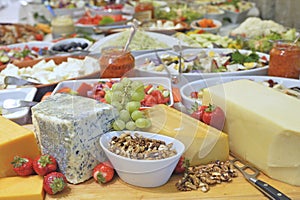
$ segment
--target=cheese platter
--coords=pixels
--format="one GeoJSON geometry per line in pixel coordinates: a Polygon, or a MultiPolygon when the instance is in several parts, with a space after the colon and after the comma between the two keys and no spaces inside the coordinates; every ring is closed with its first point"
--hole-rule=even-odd
{"type": "MultiPolygon", "coordinates": [[[[267,200],[268,198],[246,180],[240,172],[238,172],[238,177],[234,178],[231,183],[224,183],[213,186],[209,191],[205,193],[200,190],[183,192],[177,190],[175,186],[176,182],[181,178],[181,175],[173,174],[170,179],[166,184],[159,187],[151,188],[144,188],[130,185],[121,180],[118,176],[115,176],[111,182],[107,184],[99,184],[94,181],[96,180],[91,179],[83,183],[75,185],[71,184],[68,184],[67,188],[61,193],[54,195],[45,195],[45,200],[58,199],[62,199],[66,200],[70,199],[93,199],[97,198],[108,199],[118,199],[121,197],[124,199],[178,199],[198,199],[200,195],[202,199],[219,199],[224,200],[231,199],[235,200],[241,199],[258,200],[267,200]],[[123,196],[125,192],[127,196],[123,196]]],[[[257,177],[261,180],[268,183],[282,192],[292,199],[296,199],[300,198],[300,192],[299,187],[286,184],[271,178],[262,173],[257,177]]],[[[33,124],[22,126],[33,131],[33,124]]]]}

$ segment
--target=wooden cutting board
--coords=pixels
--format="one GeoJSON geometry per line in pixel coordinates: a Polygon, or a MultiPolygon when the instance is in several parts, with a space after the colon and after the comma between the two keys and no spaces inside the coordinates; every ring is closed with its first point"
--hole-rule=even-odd
{"type": "MultiPolygon", "coordinates": [[[[176,189],[175,184],[177,181],[181,179],[181,175],[173,175],[166,185],[155,188],[143,188],[130,185],[124,182],[116,175],[115,176],[112,182],[105,184],[98,184],[92,179],[77,185],[68,184],[68,187],[61,193],[54,195],[46,195],[45,200],[57,199],[58,200],[80,200],[78,199],[89,200],[100,199],[102,200],[107,199],[111,200],[112,199],[133,200],[138,199],[170,199],[174,200],[185,199],[207,199],[230,200],[252,200],[269,199],[246,180],[241,173],[238,173],[238,177],[233,179],[232,183],[222,183],[211,187],[209,191],[205,193],[199,190],[183,192],[176,189]]],[[[300,199],[300,187],[297,187],[274,180],[260,173],[259,179],[268,183],[282,192],[294,200],[300,199]]],[[[25,125],[26,128],[33,129],[33,125],[25,125]]]]}

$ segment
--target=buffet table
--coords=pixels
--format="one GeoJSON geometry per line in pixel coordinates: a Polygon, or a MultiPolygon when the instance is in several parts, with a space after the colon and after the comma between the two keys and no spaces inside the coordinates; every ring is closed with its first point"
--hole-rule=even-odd
{"type": "MultiPolygon", "coordinates": [[[[61,200],[94,199],[149,199],[201,199],[238,200],[243,199],[247,200],[268,199],[263,193],[245,179],[241,173],[237,170],[238,174],[237,178],[232,178],[232,182],[227,183],[225,182],[211,186],[209,191],[203,193],[200,189],[189,191],[179,191],[175,185],[183,176],[178,174],[173,174],[168,182],[162,186],[153,188],[137,187],[129,184],[120,179],[116,172],[112,181],[105,184],[99,184],[92,178],[82,183],[76,185],[74,184],[68,183],[66,188],[60,193],[53,195],[45,194],[45,200],[57,199],[61,200]]],[[[32,13],[41,8],[47,17],[52,18],[45,6],[34,1],[30,4],[26,4],[26,1],[11,1],[7,7],[0,9],[0,23],[17,23],[34,25],[36,20],[32,18],[32,13]],[[7,15],[14,10],[18,10],[17,14],[13,16],[7,15]]],[[[281,182],[271,178],[261,172],[257,178],[269,184],[283,193],[292,199],[300,199],[300,187],[281,182]]],[[[188,107],[184,103],[183,96],[179,90],[185,84],[195,81],[194,79],[199,79],[199,76],[191,79],[185,78],[195,74],[186,71],[180,83],[170,85],[169,90],[169,94],[173,94],[174,99],[172,103],[177,103],[173,107],[179,106],[175,109],[182,111],[187,111],[188,107]],[[183,108],[186,110],[180,110],[180,106],[183,108]],[[173,93],[171,91],[173,88],[173,93]]],[[[88,50],[81,49],[84,53],[88,52],[97,53],[97,65],[99,60],[100,43],[104,41],[108,44],[112,45],[113,40],[117,41],[117,39],[105,40],[115,34],[108,36],[105,34],[95,34],[88,35],[95,41],[89,43],[89,41],[87,42],[88,50]],[[90,46],[94,47],[94,51],[91,50],[90,46]],[[99,43],[99,45],[94,45],[99,43]]],[[[251,75],[263,76],[266,80],[271,76],[267,76],[267,68],[269,61],[269,56],[267,52],[260,53],[260,61],[263,60],[266,66],[263,66],[255,73],[255,66],[252,74],[252,68],[249,68],[250,73],[246,75],[247,71],[240,70],[242,73],[235,76],[251,75]]],[[[164,49],[174,49],[174,46],[178,46],[182,47],[182,42],[186,48],[189,45],[183,40],[177,41],[177,37],[175,41],[175,35],[167,36],[160,33],[154,33],[150,31],[152,36],[158,35],[154,37],[157,41],[162,40],[166,37],[165,41],[170,47],[164,49]],[[172,40],[174,44],[171,44],[172,40]]],[[[154,48],[144,51],[145,57],[141,57],[143,50],[132,51],[133,56],[135,56],[135,67],[137,71],[137,62],[138,60],[141,67],[144,63],[144,61],[151,57],[154,58],[154,48]]],[[[226,37],[230,35],[231,31],[238,27],[241,23],[232,23],[224,21],[223,25],[220,29],[217,35],[226,37]]],[[[54,41],[51,33],[44,34],[44,38],[40,45],[45,45],[51,49],[52,51],[55,44],[59,44],[60,40],[54,41]],[[45,42],[51,42],[50,46],[45,42]]],[[[215,54],[219,51],[221,56],[224,49],[231,50],[236,48],[233,46],[229,47],[229,46],[238,43],[229,43],[224,47],[219,44],[213,47],[214,52],[208,51],[207,55],[215,54]]],[[[25,123],[18,123],[29,130],[34,131],[31,116],[31,110],[28,109],[27,117],[25,123]]],[[[55,90],[53,90],[60,81],[59,81],[54,84],[50,84],[52,88],[50,92],[47,87],[40,97],[39,100],[33,99],[33,96],[30,100],[43,101],[41,100],[55,90]]],[[[135,73],[131,76],[129,72],[127,77],[142,77],[146,79],[152,76],[140,73],[146,71],[140,68],[139,73],[135,73]]],[[[99,78],[100,73],[97,67],[97,71],[83,79],[90,80],[93,78],[99,78]]],[[[256,7],[249,16],[259,16],[259,12],[256,7]]],[[[249,53],[249,49],[245,50],[241,47],[238,51],[249,53]]],[[[211,78],[210,73],[203,73],[209,75],[208,77],[203,76],[201,79],[211,78]]],[[[70,80],[79,80],[83,78],[78,77],[67,79],[70,80]]],[[[202,50],[205,48],[211,49],[207,47],[192,46],[202,50]]],[[[161,56],[164,48],[158,49],[161,56]]],[[[151,75],[156,78],[162,77],[161,75],[151,75]]],[[[193,92],[200,91],[193,86],[193,92]]],[[[188,35],[187,31],[185,32],[176,32],[179,33],[188,35]]],[[[57,57],[61,57],[64,53],[60,52],[57,57]]],[[[299,88],[298,83],[294,85],[290,85],[299,88]]],[[[75,42],[78,42],[81,38],[76,38],[75,42]]],[[[218,74],[214,71],[209,71],[213,74],[218,74]]],[[[230,38],[232,41],[234,37],[232,34],[230,38]]],[[[191,92],[189,92],[187,96],[191,97],[191,92]]],[[[196,52],[197,50],[193,49],[190,51],[196,52]]],[[[197,38],[200,42],[203,39],[197,38]]],[[[181,74],[180,66],[178,70],[181,74]]],[[[299,80],[291,79],[295,82],[299,80]]],[[[206,88],[209,84],[205,83],[206,88]]],[[[59,38],[63,40],[67,38],[59,38]]],[[[236,74],[233,71],[233,76],[236,74]]],[[[73,55],[72,53],[67,55],[73,55]]],[[[230,71],[225,73],[231,73],[230,71]]],[[[197,73],[202,73],[198,71],[197,73]]],[[[289,85],[285,87],[290,87],[289,85]]]]}

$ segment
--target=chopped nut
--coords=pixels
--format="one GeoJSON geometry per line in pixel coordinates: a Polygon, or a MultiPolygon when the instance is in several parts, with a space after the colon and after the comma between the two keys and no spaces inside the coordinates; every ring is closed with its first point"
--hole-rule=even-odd
{"type": "Polygon", "coordinates": [[[167,158],[173,156],[177,154],[176,150],[171,147],[173,147],[173,143],[166,144],[164,141],[142,137],[137,133],[134,134],[134,138],[129,132],[124,132],[118,137],[114,136],[111,140],[109,144],[109,148],[108,149],[114,153],[115,153],[122,156],[132,158],[132,159],[155,160],[167,158]]]}
{"type": "Polygon", "coordinates": [[[215,161],[217,162],[206,164],[208,165],[201,165],[197,166],[189,167],[184,174],[182,179],[178,181],[175,185],[179,191],[185,191],[196,190],[200,187],[201,191],[205,192],[209,191],[211,185],[219,184],[223,182],[231,182],[233,177],[237,177],[237,172],[236,170],[229,161],[224,162],[220,161],[215,161]]]}

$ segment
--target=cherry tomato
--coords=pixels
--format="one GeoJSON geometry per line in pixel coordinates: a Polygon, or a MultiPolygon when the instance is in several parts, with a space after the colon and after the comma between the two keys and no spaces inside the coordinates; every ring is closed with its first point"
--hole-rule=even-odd
{"type": "Polygon", "coordinates": [[[194,91],[195,92],[191,92],[190,96],[191,94],[191,98],[196,98],[197,100],[198,96],[198,92],[194,91]]]}
{"type": "Polygon", "coordinates": [[[225,114],[221,108],[217,106],[213,105],[210,104],[204,111],[202,118],[202,121],[207,124],[216,128],[220,130],[222,130],[224,125],[225,119],[225,114]]]}
{"type": "Polygon", "coordinates": [[[35,37],[36,40],[41,41],[43,40],[43,35],[41,34],[36,34],[35,37]]]}

